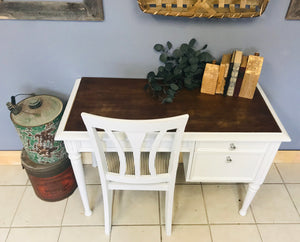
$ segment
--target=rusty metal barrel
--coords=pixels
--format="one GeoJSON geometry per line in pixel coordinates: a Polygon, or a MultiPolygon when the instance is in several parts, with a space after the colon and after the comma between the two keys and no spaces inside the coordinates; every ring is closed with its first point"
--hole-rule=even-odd
{"type": "Polygon", "coordinates": [[[68,197],[73,193],[77,186],[72,167],[63,142],[54,140],[55,135],[63,112],[63,103],[56,97],[47,95],[34,96],[27,98],[16,104],[14,95],[12,98],[12,102],[7,104],[10,111],[10,117],[19,135],[24,147],[21,157],[22,165],[25,169],[37,196],[41,199],[47,201],[58,201],[68,197]]]}
{"type": "Polygon", "coordinates": [[[44,164],[39,164],[34,162],[29,159],[25,150],[23,149],[21,157],[22,165],[25,169],[34,190],[36,195],[42,200],[52,202],[61,200],[71,195],[77,187],[77,183],[76,182],[71,164],[69,159],[61,160],[52,163],[44,164]]]}

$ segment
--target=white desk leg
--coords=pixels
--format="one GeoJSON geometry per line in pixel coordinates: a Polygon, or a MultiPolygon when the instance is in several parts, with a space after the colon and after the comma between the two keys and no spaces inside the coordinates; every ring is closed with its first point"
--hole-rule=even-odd
{"type": "Polygon", "coordinates": [[[84,174],[82,162],[81,158],[81,154],[78,150],[76,141],[64,141],[65,146],[70,158],[73,170],[76,180],[81,198],[86,216],[91,216],[92,212],[90,208],[88,199],[86,187],[84,174]]]}
{"type": "Polygon", "coordinates": [[[251,203],[255,195],[263,183],[268,172],[272,164],[276,154],[280,145],[280,142],[275,142],[268,144],[268,148],[267,148],[263,158],[263,160],[258,172],[253,182],[249,184],[248,190],[242,207],[239,212],[241,216],[245,216],[247,212],[247,210],[251,203]]]}
{"type": "Polygon", "coordinates": [[[250,205],[257,191],[259,190],[260,186],[259,184],[254,183],[250,183],[248,189],[246,196],[244,200],[243,205],[239,212],[239,213],[241,216],[245,216],[247,213],[248,208],[250,205]]]}

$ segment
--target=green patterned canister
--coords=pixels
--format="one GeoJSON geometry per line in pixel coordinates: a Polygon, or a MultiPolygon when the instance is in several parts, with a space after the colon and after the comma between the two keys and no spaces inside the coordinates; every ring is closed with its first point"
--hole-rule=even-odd
{"type": "Polygon", "coordinates": [[[43,164],[56,162],[67,158],[67,154],[63,142],[54,140],[55,134],[62,116],[63,110],[63,104],[57,97],[46,95],[41,95],[28,98],[23,100],[17,104],[21,109],[21,113],[15,114],[11,113],[11,119],[15,126],[23,144],[25,150],[30,160],[36,163],[43,164]]]}

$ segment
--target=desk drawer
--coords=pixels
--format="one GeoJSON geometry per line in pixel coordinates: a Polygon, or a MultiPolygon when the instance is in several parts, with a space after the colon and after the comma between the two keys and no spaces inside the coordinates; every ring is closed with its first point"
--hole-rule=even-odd
{"type": "Polygon", "coordinates": [[[221,151],[228,152],[226,151],[235,152],[254,152],[258,153],[263,152],[265,151],[267,147],[267,143],[263,142],[213,142],[202,142],[198,141],[196,145],[196,151],[221,151]]]}
{"type": "Polygon", "coordinates": [[[194,158],[191,170],[190,181],[216,182],[233,182],[237,181],[242,182],[247,182],[253,180],[263,157],[263,153],[246,153],[224,152],[196,152],[194,158]]]}

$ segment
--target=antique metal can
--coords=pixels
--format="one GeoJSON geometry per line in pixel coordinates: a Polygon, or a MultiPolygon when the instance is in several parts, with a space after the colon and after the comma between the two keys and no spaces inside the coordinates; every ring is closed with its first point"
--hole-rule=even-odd
{"type": "Polygon", "coordinates": [[[29,159],[25,150],[23,149],[21,157],[22,166],[26,171],[28,176],[36,195],[42,200],[51,202],[58,201],[62,200],[68,197],[74,192],[77,187],[77,185],[71,164],[69,159],[60,160],[54,163],[42,164],[35,163],[29,159]]]}
{"type": "Polygon", "coordinates": [[[23,100],[16,105],[19,109],[18,112],[11,112],[10,117],[16,128],[29,159],[34,162],[40,164],[45,164],[67,159],[67,154],[64,145],[62,141],[55,141],[54,138],[56,132],[63,113],[63,103],[56,97],[48,95],[40,95],[27,98],[23,100]]]}

